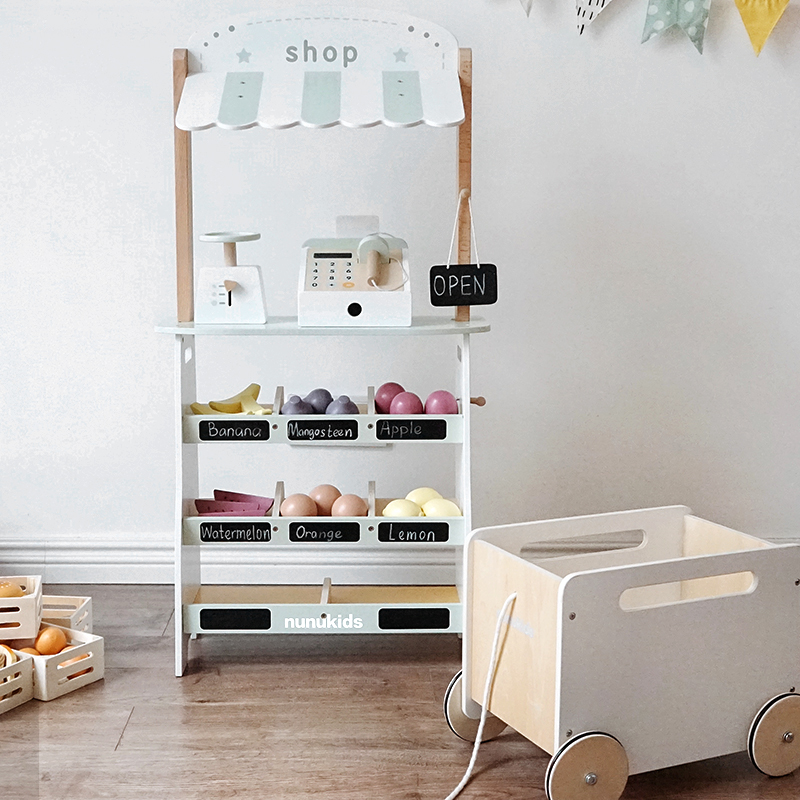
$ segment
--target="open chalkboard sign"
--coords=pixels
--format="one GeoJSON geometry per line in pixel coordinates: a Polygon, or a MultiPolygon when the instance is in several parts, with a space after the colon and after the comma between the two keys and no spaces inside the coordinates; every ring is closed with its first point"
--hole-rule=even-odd
{"type": "Polygon", "coordinates": [[[430,302],[435,307],[445,307],[483,305],[489,305],[497,302],[497,269],[495,264],[482,264],[446,265],[431,266],[429,276],[430,302]]]}

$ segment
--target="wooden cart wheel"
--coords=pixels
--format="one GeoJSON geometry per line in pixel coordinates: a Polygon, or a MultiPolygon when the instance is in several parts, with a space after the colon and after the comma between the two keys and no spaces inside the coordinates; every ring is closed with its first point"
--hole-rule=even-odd
{"type": "Polygon", "coordinates": [[[627,784],[629,766],[627,756],[621,743],[615,737],[599,732],[586,732],[570,739],[558,750],[549,763],[545,777],[545,790],[548,800],[619,800],[627,784]]]}
{"type": "MultiPolygon", "coordinates": [[[[472,742],[476,741],[479,724],[479,720],[466,716],[462,709],[463,672],[459,671],[452,679],[446,691],[444,699],[444,715],[448,725],[455,735],[467,741],[472,742]]],[[[508,726],[493,714],[488,714],[484,727],[481,741],[492,740],[508,726]]]]}
{"type": "Polygon", "coordinates": [[[777,777],[789,774],[800,766],[800,694],[787,693],[774,697],[758,712],[751,725],[748,738],[748,752],[751,760],[755,767],[766,775],[777,777]]]}

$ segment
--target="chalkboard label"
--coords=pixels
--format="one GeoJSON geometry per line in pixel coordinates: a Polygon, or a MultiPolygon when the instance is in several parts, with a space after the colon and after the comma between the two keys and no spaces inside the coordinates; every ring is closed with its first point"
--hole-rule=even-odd
{"type": "Polygon", "coordinates": [[[248,419],[237,420],[225,419],[220,421],[212,420],[201,420],[199,424],[199,437],[201,441],[267,441],[270,437],[270,422],[266,420],[248,419]]]}
{"type": "Polygon", "coordinates": [[[379,440],[389,440],[393,441],[408,440],[444,440],[447,435],[447,420],[436,418],[427,418],[422,415],[409,418],[390,417],[378,420],[376,424],[376,435],[379,440]]]}
{"type": "Polygon", "coordinates": [[[430,301],[434,307],[481,305],[489,305],[497,302],[497,269],[495,264],[469,264],[467,265],[439,265],[431,267],[429,275],[430,301]]]}
{"type": "Polygon", "coordinates": [[[204,630],[268,630],[272,628],[271,611],[267,608],[204,608],[199,611],[200,627],[204,630]]]}
{"type": "Polygon", "coordinates": [[[445,522],[434,522],[430,521],[425,523],[409,522],[380,522],[378,526],[378,540],[382,542],[415,543],[447,542],[449,538],[449,524],[445,522]]]}
{"type": "Polygon", "coordinates": [[[360,524],[356,522],[339,522],[332,518],[323,522],[290,522],[289,527],[289,542],[312,543],[335,543],[356,542],[360,541],[360,524]]]}
{"type": "Polygon", "coordinates": [[[266,521],[258,522],[200,522],[200,542],[205,543],[220,543],[225,544],[234,543],[268,542],[272,541],[272,532],[270,523],[266,521]]]}
{"type": "Polygon", "coordinates": [[[411,630],[415,629],[436,630],[447,630],[450,626],[450,609],[433,607],[434,608],[380,608],[378,615],[378,625],[381,630],[411,630]]]}
{"type": "Polygon", "coordinates": [[[327,418],[318,420],[290,420],[287,424],[287,433],[289,441],[306,441],[310,442],[319,441],[354,441],[358,439],[358,424],[356,420],[327,418]]]}

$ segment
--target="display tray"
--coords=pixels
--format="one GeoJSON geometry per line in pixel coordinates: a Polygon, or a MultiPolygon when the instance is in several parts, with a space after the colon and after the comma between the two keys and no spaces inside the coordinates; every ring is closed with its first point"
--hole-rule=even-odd
{"type": "Polygon", "coordinates": [[[382,415],[372,414],[344,415],[245,415],[235,414],[196,415],[186,406],[183,418],[183,443],[244,442],[303,445],[364,446],[386,445],[403,442],[433,442],[459,444],[463,442],[464,421],[462,415],[382,415]]]}
{"type": "Polygon", "coordinates": [[[196,634],[215,633],[340,634],[347,633],[436,633],[461,631],[461,605],[456,587],[432,585],[332,585],[327,579],[322,586],[308,585],[272,585],[204,586],[199,588],[193,602],[184,606],[184,623],[187,632],[196,634]]]}
{"type": "Polygon", "coordinates": [[[451,547],[463,544],[465,537],[465,517],[453,517],[441,518],[368,516],[364,517],[219,517],[190,516],[183,519],[183,544],[188,545],[328,545],[332,546],[351,545],[390,547],[451,547]]]}

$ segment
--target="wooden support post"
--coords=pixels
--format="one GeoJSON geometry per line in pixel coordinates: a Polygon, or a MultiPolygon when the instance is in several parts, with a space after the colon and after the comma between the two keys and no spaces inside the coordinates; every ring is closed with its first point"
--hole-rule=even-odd
{"type": "MultiPolygon", "coordinates": [[[[178,322],[192,322],[194,317],[193,276],[193,222],[191,133],[174,127],[176,253],[177,283],[177,314],[178,322]]],[[[176,113],[188,72],[188,49],[174,49],[173,54],[173,95],[174,113],[176,113]]]]}
{"type": "MultiPolygon", "coordinates": [[[[470,216],[468,199],[471,193],[472,161],[472,52],[470,48],[459,48],[459,75],[465,118],[458,130],[458,192],[460,200],[457,227],[457,245],[456,250],[458,263],[465,264],[470,263],[471,253],[470,216]],[[466,190],[466,196],[461,197],[466,190]]],[[[457,306],[455,320],[464,322],[470,320],[470,306],[457,306]]]]}

